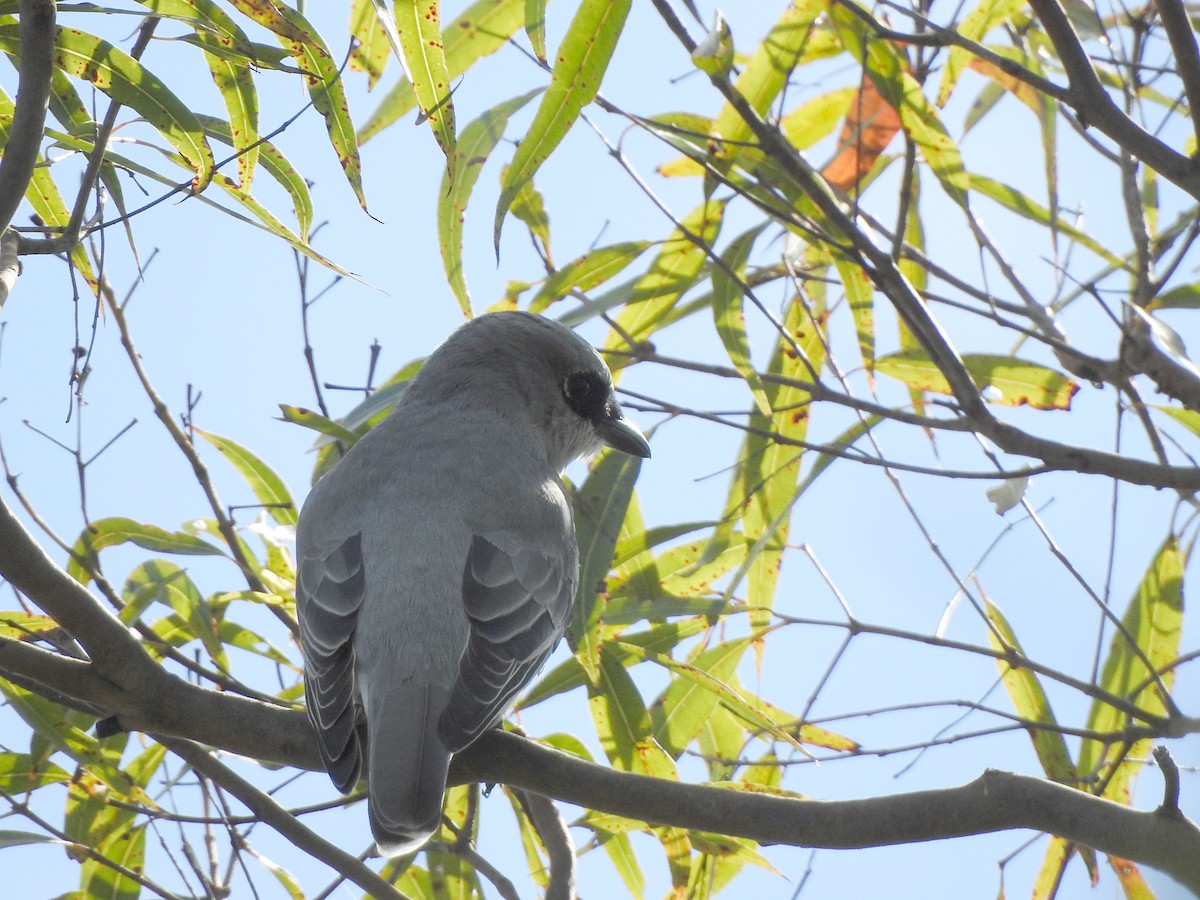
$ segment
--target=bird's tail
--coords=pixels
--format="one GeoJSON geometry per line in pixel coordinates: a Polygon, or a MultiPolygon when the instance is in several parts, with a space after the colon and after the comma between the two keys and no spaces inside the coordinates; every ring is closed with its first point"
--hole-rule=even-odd
{"type": "Polygon", "coordinates": [[[381,697],[366,697],[370,737],[368,751],[368,806],[371,829],[381,854],[390,857],[411,853],[423,845],[439,827],[450,755],[438,736],[438,717],[450,693],[449,688],[411,683],[389,688],[381,697]]]}

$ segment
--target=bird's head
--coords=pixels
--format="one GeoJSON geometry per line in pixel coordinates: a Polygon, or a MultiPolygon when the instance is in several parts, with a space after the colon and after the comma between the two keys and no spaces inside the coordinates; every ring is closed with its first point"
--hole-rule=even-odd
{"type": "Polygon", "coordinates": [[[460,327],[428,358],[412,388],[435,400],[487,407],[492,412],[528,420],[545,442],[548,461],[559,471],[574,459],[591,453],[606,445],[624,453],[644,458],[651,456],[649,445],[639,429],[625,416],[614,394],[611,375],[605,362],[589,344],[571,330],[547,318],[520,310],[481,315],[460,327]]]}

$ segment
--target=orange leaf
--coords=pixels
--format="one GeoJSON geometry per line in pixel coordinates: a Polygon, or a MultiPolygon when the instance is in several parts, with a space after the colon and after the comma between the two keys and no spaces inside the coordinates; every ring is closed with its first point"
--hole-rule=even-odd
{"type": "Polygon", "coordinates": [[[864,76],[862,83],[849,106],[838,144],[837,153],[821,173],[830,184],[847,192],[851,191],[868,172],[902,126],[897,112],[879,93],[872,80],[864,76]]]}

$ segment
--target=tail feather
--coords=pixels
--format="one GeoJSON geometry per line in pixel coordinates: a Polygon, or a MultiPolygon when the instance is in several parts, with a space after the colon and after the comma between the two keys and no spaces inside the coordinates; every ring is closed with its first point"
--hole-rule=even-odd
{"type": "Polygon", "coordinates": [[[450,688],[407,683],[388,689],[381,697],[365,696],[369,734],[368,757],[368,806],[370,825],[380,853],[390,857],[411,853],[424,844],[440,825],[446,779],[451,755],[438,735],[438,718],[449,697],[450,688]]]}

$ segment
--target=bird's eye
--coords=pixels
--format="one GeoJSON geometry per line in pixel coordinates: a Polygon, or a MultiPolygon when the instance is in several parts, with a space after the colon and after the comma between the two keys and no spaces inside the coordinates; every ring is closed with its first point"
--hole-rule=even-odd
{"type": "Polygon", "coordinates": [[[567,405],[577,413],[586,418],[594,418],[603,409],[607,396],[607,386],[596,376],[590,373],[573,373],[566,378],[563,384],[563,395],[567,405]]]}
{"type": "Polygon", "coordinates": [[[567,377],[564,387],[564,392],[567,399],[574,402],[581,402],[586,400],[593,390],[592,380],[585,374],[575,373],[567,377]]]}

